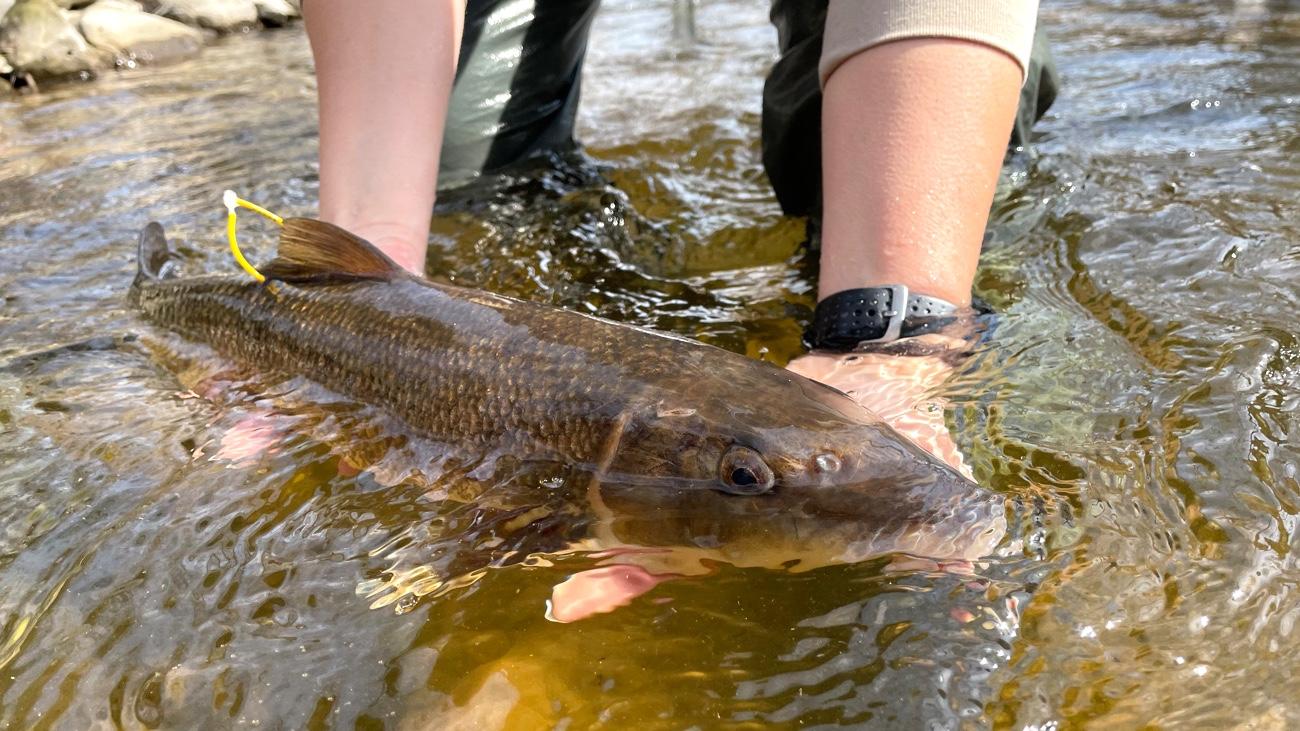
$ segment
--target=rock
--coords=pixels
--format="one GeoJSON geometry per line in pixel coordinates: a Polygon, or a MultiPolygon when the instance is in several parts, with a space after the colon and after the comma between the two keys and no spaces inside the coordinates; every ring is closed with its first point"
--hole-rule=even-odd
{"type": "Polygon", "coordinates": [[[193,55],[202,47],[204,38],[202,33],[179,22],[143,12],[138,4],[129,0],[101,0],[83,11],[80,21],[80,29],[86,40],[94,46],[114,55],[120,64],[129,64],[135,61],[148,63],[169,61],[193,55]]]}
{"type": "Polygon", "coordinates": [[[4,18],[3,17],[12,6],[14,4],[14,0],[0,0],[0,19],[4,18]]]}
{"type": "Polygon", "coordinates": [[[258,10],[253,0],[146,0],[146,10],[191,25],[221,31],[239,30],[256,24],[258,20],[258,10]]]}
{"type": "Polygon", "coordinates": [[[268,27],[280,27],[284,26],[301,15],[300,6],[287,0],[254,0],[260,20],[268,27]]]}
{"type": "Polygon", "coordinates": [[[93,71],[110,63],[111,59],[103,52],[90,46],[56,4],[50,0],[17,0],[0,22],[0,52],[18,72],[27,73],[39,78],[68,76],[93,71]]]}
{"type": "Polygon", "coordinates": [[[14,69],[7,61],[3,56],[0,56],[0,75],[4,75],[6,76],[13,73],[14,69]]]}

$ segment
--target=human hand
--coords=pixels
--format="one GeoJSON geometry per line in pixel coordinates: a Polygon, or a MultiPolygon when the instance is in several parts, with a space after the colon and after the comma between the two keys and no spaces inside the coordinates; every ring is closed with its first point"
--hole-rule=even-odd
{"type": "Polygon", "coordinates": [[[870,410],[901,434],[969,478],[971,473],[945,425],[943,401],[930,395],[951,373],[950,359],[945,354],[964,351],[965,343],[957,338],[936,334],[926,334],[907,339],[910,346],[922,348],[933,353],[922,355],[898,355],[875,352],[834,353],[823,351],[813,351],[790,362],[787,367],[796,373],[839,389],[870,410]]]}

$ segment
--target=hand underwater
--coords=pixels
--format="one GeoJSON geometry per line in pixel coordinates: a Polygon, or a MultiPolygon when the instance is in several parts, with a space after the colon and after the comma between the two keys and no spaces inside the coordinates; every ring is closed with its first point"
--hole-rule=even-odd
{"type": "MultiPolygon", "coordinates": [[[[815,351],[791,361],[787,368],[799,374],[839,389],[873,412],[904,436],[969,477],[969,469],[945,426],[943,401],[928,397],[951,373],[952,367],[941,351],[931,355],[894,355],[877,352],[836,353],[815,351]]],[[[938,334],[930,334],[907,339],[912,343],[935,349],[964,348],[965,344],[958,339],[938,334]]]]}

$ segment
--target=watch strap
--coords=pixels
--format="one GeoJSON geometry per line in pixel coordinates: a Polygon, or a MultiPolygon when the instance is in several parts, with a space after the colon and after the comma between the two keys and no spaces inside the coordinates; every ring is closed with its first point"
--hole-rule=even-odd
{"type": "Polygon", "coordinates": [[[911,293],[905,285],[887,285],[842,291],[828,297],[817,304],[812,322],[805,333],[805,344],[812,349],[848,351],[863,343],[891,341],[938,330],[954,320],[958,307],[942,299],[911,293]]]}

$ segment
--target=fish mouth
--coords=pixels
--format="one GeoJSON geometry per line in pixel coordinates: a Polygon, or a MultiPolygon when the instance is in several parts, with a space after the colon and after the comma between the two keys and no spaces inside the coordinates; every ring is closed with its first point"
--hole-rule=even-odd
{"type": "Polygon", "coordinates": [[[936,473],[892,479],[877,478],[830,486],[779,487],[767,495],[744,496],[722,493],[711,481],[605,475],[593,482],[593,502],[604,523],[614,526],[623,541],[643,545],[674,545],[705,546],[736,556],[785,551],[791,560],[805,564],[854,563],[894,552],[928,558],[972,560],[991,554],[1006,533],[1005,500],[955,473],[936,473]]]}
{"type": "Polygon", "coordinates": [[[829,523],[838,524],[844,543],[846,560],[854,561],[884,553],[899,552],[932,558],[975,559],[992,553],[1007,531],[1006,502],[1003,497],[978,485],[955,471],[945,468],[899,476],[870,478],[836,486],[820,486],[804,490],[803,510],[829,523]]]}

